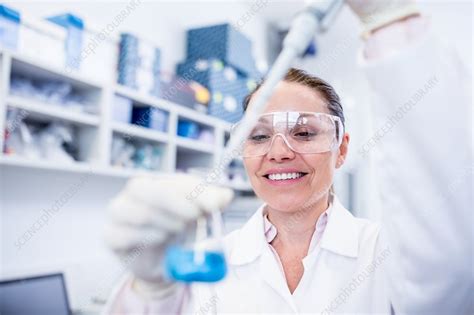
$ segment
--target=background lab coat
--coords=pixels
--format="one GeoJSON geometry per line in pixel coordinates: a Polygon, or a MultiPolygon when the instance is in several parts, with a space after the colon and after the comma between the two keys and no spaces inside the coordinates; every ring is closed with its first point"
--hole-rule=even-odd
{"type": "Polygon", "coordinates": [[[377,98],[373,102],[377,120],[380,126],[409,102],[402,116],[378,143],[376,161],[383,219],[382,233],[390,245],[394,257],[387,260],[389,273],[390,297],[396,313],[461,314],[474,314],[473,229],[473,195],[472,176],[473,172],[472,111],[472,74],[467,72],[456,53],[435,40],[432,34],[428,34],[422,40],[392,56],[366,66],[366,72],[377,98]]]}

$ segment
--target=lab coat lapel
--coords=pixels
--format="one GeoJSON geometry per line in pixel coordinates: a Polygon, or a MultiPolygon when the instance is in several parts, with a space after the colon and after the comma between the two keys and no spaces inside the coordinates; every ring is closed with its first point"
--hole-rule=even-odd
{"type": "Polygon", "coordinates": [[[341,204],[336,196],[334,196],[333,210],[332,210],[325,230],[321,240],[321,248],[332,252],[341,255],[354,258],[358,256],[359,242],[359,231],[356,220],[352,214],[341,204]]]}
{"type": "Polygon", "coordinates": [[[264,234],[263,211],[265,205],[262,205],[244,226],[239,231],[233,246],[232,252],[230,253],[229,264],[237,266],[247,264],[253,261],[261,255],[262,249],[266,243],[264,234]]]}
{"type": "MultiPolygon", "coordinates": [[[[298,312],[295,302],[295,297],[290,293],[283,275],[273,254],[265,238],[264,232],[263,205],[256,212],[252,217],[239,231],[234,241],[230,255],[229,263],[235,267],[247,265],[256,261],[254,272],[258,272],[258,275],[253,274],[252,277],[261,277],[263,284],[269,287],[268,293],[275,292],[275,296],[280,296],[293,311],[298,312]]],[[[359,231],[356,220],[349,211],[342,206],[337,198],[334,196],[333,203],[334,207],[331,212],[326,228],[321,240],[321,249],[329,251],[337,255],[341,255],[354,258],[358,257],[359,237],[359,231]]],[[[333,277],[337,278],[337,274],[331,273],[331,267],[320,277],[327,279],[327,283],[331,283],[333,277]]],[[[238,276],[244,269],[236,268],[234,273],[238,276]]],[[[322,266],[318,263],[316,267],[320,270],[322,266]]]]}
{"type": "MultiPolygon", "coordinates": [[[[242,266],[253,262],[260,258],[255,267],[258,273],[261,277],[265,285],[267,285],[285,300],[292,309],[296,311],[295,305],[283,275],[273,254],[265,238],[263,212],[265,205],[262,205],[244,226],[240,230],[235,242],[234,247],[230,255],[229,263],[234,266],[242,266]]],[[[240,274],[238,270],[234,270],[236,275],[240,274]]]]}
{"type": "Polygon", "coordinates": [[[283,274],[268,244],[263,248],[259,267],[261,276],[264,282],[268,285],[290,305],[293,310],[297,313],[297,310],[290,292],[287,285],[283,274]]]}

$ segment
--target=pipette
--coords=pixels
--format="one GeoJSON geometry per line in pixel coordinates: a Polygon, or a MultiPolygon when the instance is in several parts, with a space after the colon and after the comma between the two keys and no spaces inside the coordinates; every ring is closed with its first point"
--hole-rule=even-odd
{"type": "MultiPolygon", "coordinates": [[[[216,163],[214,169],[219,170],[226,169],[231,161],[237,157],[235,153],[240,151],[241,144],[247,138],[258,119],[276,86],[285,76],[294,60],[303,55],[316,32],[325,32],[332,23],[343,5],[344,0],[328,0],[326,1],[310,1],[304,10],[296,16],[283,43],[283,48],[266,78],[258,93],[253,97],[241,123],[233,134],[224,150],[221,160],[216,163]]],[[[212,214],[210,218],[213,222],[209,225],[199,218],[196,228],[196,237],[194,249],[186,249],[174,246],[168,249],[165,260],[165,265],[168,275],[175,280],[185,282],[215,282],[224,278],[227,271],[224,253],[222,247],[222,220],[220,212],[217,208],[212,214]],[[209,228],[211,232],[211,236],[215,241],[212,247],[199,246],[198,243],[207,232],[209,228]]],[[[220,176],[223,172],[214,172],[220,176]]]]}

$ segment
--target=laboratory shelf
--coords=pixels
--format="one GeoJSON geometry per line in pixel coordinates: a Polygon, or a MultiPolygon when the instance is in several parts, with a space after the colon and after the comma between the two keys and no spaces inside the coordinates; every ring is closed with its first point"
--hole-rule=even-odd
{"type": "Polygon", "coordinates": [[[213,154],[214,152],[214,147],[212,144],[201,142],[201,141],[177,136],[176,141],[177,146],[182,149],[190,151],[200,152],[202,153],[213,154]]]}
{"type": "MultiPolygon", "coordinates": [[[[205,125],[213,127],[216,125],[220,124],[220,120],[217,119],[211,116],[198,112],[186,107],[180,105],[176,105],[180,107],[177,110],[178,116],[183,118],[197,122],[205,125]]],[[[165,100],[160,100],[161,103],[166,104],[174,104],[170,102],[165,100]]]]}
{"type": "Polygon", "coordinates": [[[129,168],[115,167],[112,166],[110,167],[99,170],[97,170],[97,174],[107,176],[123,178],[128,178],[140,176],[144,176],[157,175],[164,174],[164,172],[162,171],[154,171],[138,169],[129,168]]]}
{"type": "Polygon", "coordinates": [[[93,168],[90,163],[84,162],[59,163],[46,160],[36,159],[31,159],[23,157],[11,155],[5,155],[0,158],[0,165],[5,166],[20,167],[40,169],[47,170],[52,170],[69,172],[80,173],[86,173],[91,172],[92,174],[93,168]]]}
{"type": "Polygon", "coordinates": [[[136,169],[131,169],[115,167],[99,167],[87,162],[75,162],[59,164],[59,163],[46,160],[32,159],[11,155],[5,155],[0,157],[0,167],[13,167],[28,168],[47,171],[54,171],[83,174],[89,174],[92,176],[102,176],[122,178],[126,179],[131,177],[142,176],[146,176],[164,174],[162,171],[152,171],[136,169]]]}
{"type": "Polygon", "coordinates": [[[161,103],[159,99],[150,95],[145,94],[137,91],[131,88],[118,84],[116,84],[114,88],[115,93],[121,96],[128,98],[136,103],[150,106],[154,107],[168,111],[173,110],[166,104],[161,103]]]}
{"type": "Polygon", "coordinates": [[[174,103],[164,99],[141,93],[131,88],[117,84],[114,89],[115,93],[124,97],[128,98],[137,103],[147,105],[165,110],[169,112],[174,112],[178,114],[178,116],[193,121],[212,127],[219,127],[230,132],[231,124],[222,120],[191,109],[179,104],[174,103]]]}
{"type": "MultiPolygon", "coordinates": [[[[126,179],[139,176],[148,176],[166,174],[164,171],[153,171],[136,169],[132,169],[116,167],[98,167],[86,162],[75,162],[68,164],[60,164],[45,160],[29,159],[11,155],[13,156],[0,156],[0,170],[4,167],[10,167],[29,168],[37,170],[63,172],[81,174],[88,174],[91,176],[100,176],[126,179]]],[[[242,184],[238,184],[230,182],[222,182],[219,184],[237,191],[246,192],[253,192],[251,185],[242,184]]]]}
{"type": "Polygon", "coordinates": [[[115,122],[112,125],[113,131],[128,138],[135,138],[148,140],[161,143],[167,143],[169,140],[169,134],[143,127],[131,124],[115,122]]]}
{"type": "Polygon", "coordinates": [[[159,103],[169,106],[173,106],[177,107],[176,111],[179,117],[194,121],[199,123],[213,127],[219,127],[225,130],[230,130],[231,124],[220,119],[196,111],[178,104],[173,103],[163,99],[160,99],[159,103]]]}
{"type": "MultiPolygon", "coordinates": [[[[61,163],[45,160],[35,160],[0,152],[0,170],[18,168],[50,172],[64,172],[88,174],[95,176],[106,176],[120,180],[136,176],[162,174],[166,172],[187,171],[195,167],[213,168],[215,162],[221,160],[225,143],[232,125],[222,120],[155,96],[139,92],[131,88],[116,84],[113,77],[104,82],[76,71],[71,71],[53,61],[44,61],[0,48],[0,149],[5,145],[6,115],[8,108],[18,108],[27,112],[23,119],[41,122],[63,121],[72,124],[76,133],[79,162],[61,163]],[[97,114],[77,111],[64,107],[21,96],[15,95],[11,92],[12,81],[19,77],[34,81],[69,82],[74,94],[97,107],[97,114]],[[112,144],[115,135],[124,136],[128,139],[159,144],[163,150],[162,169],[155,171],[123,168],[111,165],[112,144]],[[136,106],[149,106],[166,111],[168,115],[168,132],[163,132],[131,124],[113,121],[114,95],[119,95],[130,99],[136,106]],[[181,120],[187,120],[197,123],[204,130],[212,132],[214,139],[214,144],[178,136],[178,125],[181,120]]],[[[250,186],[231,182],[223,184],[237,191],[251,191],[250,186]]]]}
{"type": "Polygon", "coordinates": [[[10,56],[12,60],[12,67],[14,72],[27,73],[36,76],[44,76],[52,79],[61,80],[72,83],[85,88],[100,89],[104,88],[104,83],[96,80],[89,76],[84,75],[75,71],[69,71],[64,67],[48,63],[14,52],[5,50],[1,53],[6,56],[10,56]]]}
{"type": "Polygon", "coordinates": [[[22,97],[14,96],[8,96],[6,100],[7,106],[25,110],[29,113],[27,117],[36,118],[42,120],[63,120],[81,125],[92,126],[97,126],[99,123],[99,117],[94,115],[71,110],[60,106],[61,105],[53,105],[22,97]]]}

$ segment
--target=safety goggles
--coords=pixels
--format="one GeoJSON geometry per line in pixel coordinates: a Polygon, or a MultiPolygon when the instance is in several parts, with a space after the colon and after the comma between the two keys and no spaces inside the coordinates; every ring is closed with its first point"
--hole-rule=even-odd
{"type": "MultiPolygon", "coordinates": [[[[340,145],[342,141],[343,131],[343,125],[339,117],[323,113],[307,112],[274,112],[261,115],[257,123],[243,144],[242,151],[242,157],[246,158],[257,157],[265,155],[269,152],[277,136],[281,137],[292,151],[303,154],[311,154],[328,152],[337,149],[340,145]]],[[[240,123],[236,123],[231,130],[231,136],[238,127],[240,123]]]]}

